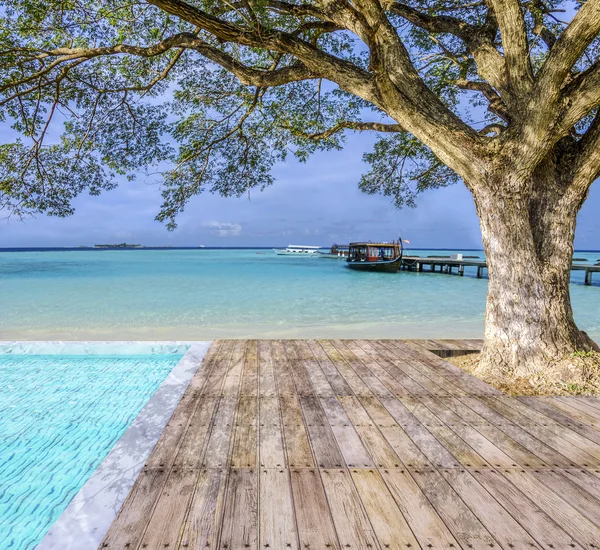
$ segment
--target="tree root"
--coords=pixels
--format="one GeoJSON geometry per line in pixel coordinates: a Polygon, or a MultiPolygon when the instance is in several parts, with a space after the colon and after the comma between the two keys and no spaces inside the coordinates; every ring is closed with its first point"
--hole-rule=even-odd
{"type": "Polygon", "coordinates": [[[600,353],[593,351],[581,351],[562,358],[527,376],[517,376],[500,368],[491,368],[481,362],[481,354],[473,354],[455,357],[447,359],[452,363],[503,392],[509,395],[538,395],[542,396],[559,395],[600,395],[600,353]]]}

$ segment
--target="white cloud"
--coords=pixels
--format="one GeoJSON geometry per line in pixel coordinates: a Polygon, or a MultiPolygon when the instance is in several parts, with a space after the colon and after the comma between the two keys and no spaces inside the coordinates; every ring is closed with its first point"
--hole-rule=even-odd
{"type": "Polygon", "coordinates": [[[242,229],[242,225],[235,223],[230,223],[214,221],[209,221],[202,224],[203,226],[211,228],[211,233],[220,237],[228,237],[237,236],[241,235],[242,229]]]}

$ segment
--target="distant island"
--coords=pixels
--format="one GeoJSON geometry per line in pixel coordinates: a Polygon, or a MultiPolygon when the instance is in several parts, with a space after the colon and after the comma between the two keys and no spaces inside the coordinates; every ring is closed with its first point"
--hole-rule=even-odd
{"type": "Polygon", "coordinates": [[[94,248],[144,248],[144,246],[139,244],[138,244],[119,243],[121,244],[96,244],[95,243],[94,248]]]}

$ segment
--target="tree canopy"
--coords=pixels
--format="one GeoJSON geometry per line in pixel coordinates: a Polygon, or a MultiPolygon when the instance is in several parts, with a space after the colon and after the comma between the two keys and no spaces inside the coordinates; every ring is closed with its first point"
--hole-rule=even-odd
{"type": "Polygon", "coordinates": [[[159,175],[165,199],[157,218],[172,227],[189,199],[205,190],[231,196],[272,184],[272,165],[292,154],[303,161],[314,151],[341,147],[348,131],[373,131],[379,133],[373,151],[364,156],[369,167],[359,182],[364,192],[390,194],[397,206],[412,205],[418,192],[462,180],[472,189],[481,184],[497,163],[510,163],[522,175],[531,174],[547,155],[567,159],[571,187],[583,196],[600,171],[600,0],[565,2],[558,0],[409,0],[308,0],[304,1],[122,0],[3,0],[0,21],[0,115],[14,137],[0,145],[0,206],[19,216],[40,212],[61,216],[72,214],[72,199],[85,190],[94,195],[114,186],[117,174],[132,177],[143,171],[159,175]]]}

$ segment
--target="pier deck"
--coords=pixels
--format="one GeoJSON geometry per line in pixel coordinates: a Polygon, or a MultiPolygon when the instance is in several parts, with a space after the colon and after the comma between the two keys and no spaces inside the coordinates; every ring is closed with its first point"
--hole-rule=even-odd
{"type": "MultiPolygon", "coordinates": [[[[442,257],[432,257],[404,256],[402,262],[401,269],[405,270],[424,271],[424,267],[427,267],[427,271],[434,272],[438,270],[442,273],[452,274],[455,268],[459,276],[463,276],[465,267],[477,267],[477,277],[482,278],[484,274],[484,270],[487,270],[487,265],[485,260],[467,259],[462,260],[442,257]]],[[[594,273],[600,273],[600,265],[580,264],[573,263],[571,266],[571,271],[585,271],[584,285],[592,285],[592,277],[594,273]]]]}
{"type": "Polygon", "coordinates": [[[509,398],[439,357],[479,349],[480,341],[389,340],[379,341],[225,340],[214,342],[100,547],[106,549],[342,550],[397,549],[591,549],[600,547],[600,398],[509,398]]]}

